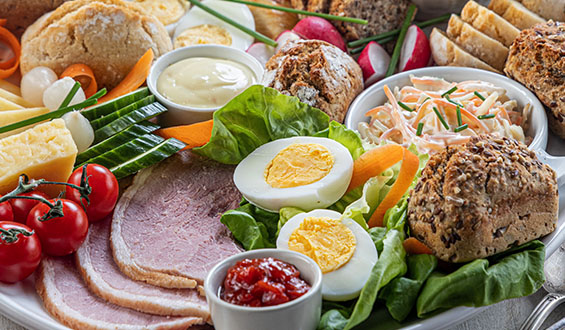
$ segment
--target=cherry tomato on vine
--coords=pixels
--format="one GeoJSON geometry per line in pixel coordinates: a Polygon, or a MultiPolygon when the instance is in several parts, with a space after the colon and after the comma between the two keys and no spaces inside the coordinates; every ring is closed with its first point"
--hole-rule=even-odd
{"type": "MultiPolygon", "coordinates": [[[[0,221],[14,221],[14,215],[12,207],[10,203],[10,201],[8,201],[0,203],[0,221]]],[[[3,196],[1,195],[0,195],[1,198],[3,196]]]]}
{"type": "Polygon", "coordinates": [[[41,244],[39,239],[35,233],[28,227],[20,223],[7,221],[1,221],[0,226],[0,281],[7,283],[14,283],[22,280],[28,277],[39,265],[41,258],[41,244]]]}
{"type": "MultiPolygon", "coordinates": [[[[101,220],[112,212],[116,204],[118,198],[119,188],[117,180],[113,174],[104,166],[96,164],[88,164],[86,170],[88,178],[88,183],[91,188],[91,192],[89,196],[89,203],[83,197],[81,202],[81,195],[78,190],[68,186],[66,188],[66,197],[80,205],[84,205],[90,222],[95,222],[101,220]]],[[[79,186],[80,186],[84,167],[80,167],[72,173],[67,182],[79,186]]]]}
{"type": "Polygon", "coordinates": [[[68,199],[53,199],[48,201],[55,206],[58,200],[62,205],[63,216],[56,216],[43,221],[43,217],[51,210],[50,206],[44,203],[37,204],[30,212],[27,219],[27,225],[35,231],[40,240],[44,252],[49,255],[56,256],[62,256],[70,254],[76,251],[85,240],[88,230],[88,219],[86,214],[80,205],[68,199]]]}
{"type": "MultiPolygon", "coordinates": [[[[11,205],[13,211],[14,221],[22,223],[26,223],[28,215],[32,208],[40,202],[36,200],[24,199],[18,198],[10,199],[9,202],[11,205]]],[[[40,191],[31,191],[24,193],[18,194],[18,196],[24,196],[40,198],[49,199],[49,197],[44,193],[40,191]]]]}

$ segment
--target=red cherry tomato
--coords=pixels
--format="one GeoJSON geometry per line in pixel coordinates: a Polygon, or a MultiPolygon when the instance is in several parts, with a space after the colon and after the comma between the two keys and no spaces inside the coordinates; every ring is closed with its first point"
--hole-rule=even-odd
{"type": "MultiPolygon", "coordinates": [[[[0,221],[14,221],[14,215],[12,207],[10,203],[10,201],[8,201],[0,203],[0,221]]],[[[0,195],[1,198],[3,196],[1,195],[0,195]]]]}
{"type": "MultiPolygon", "coordinates": [[[[80,205],[84,205],[90,222],[95,222],[101,220],[112,212],[116,204],[118,198],[119,188],[117,180],[113,174],[104,166],[96,164],[88,164],[86,171],[89,178],[88,182],[92,190],[89,196],[89,203],[83,198],[81,203],[81,196],[78,190],[68,186],[66,188],[66,197],[80,205]]],[[[67,182],[80,187],[83,168],[82,166],[72,173],[67,182]]]]}
{"type": "MultiPolygon", "coordinates": [[[[78,249],[85,239],[88,231],[88,219],[81,206],[70,200],[66,199],[60,199],[63,206],[63,217],[56,217],[43,221],[42,218],[50,209],[49,205],[42,203],[37,204],[30,212],[27,219],[27,225],[35,231],[40,240],[44,252],[49,255],[56,256],[62,256],[70,254],[74,252],[78,249]]],[[[49,200],[50,203],[55,204],[57,200],[49,200]]]]}
{"type": "MultiPolygon", "coordinates": [[[[24,199],[16,198],[9,200],[12,208],[14,217],[14,221],[22,223],[26,223],[27,217],[32,208],[40,202],[36,200],[24,199]]],[[[29,191],[31,192],[22,193],[17,196],[39,197],[40,198],[49,199],[49,196],[42,192],[38,191],[29,191]]]]}
{"type": "Polygon", "coordinates": [[[28,277],[36,269],[40,262],[41,258],[41,244],[36,234],[28,227],[20,223],[5,221],[1,221],[0,226],[0,281],[7,283],[14,283],[22,280],[28,277]]]}

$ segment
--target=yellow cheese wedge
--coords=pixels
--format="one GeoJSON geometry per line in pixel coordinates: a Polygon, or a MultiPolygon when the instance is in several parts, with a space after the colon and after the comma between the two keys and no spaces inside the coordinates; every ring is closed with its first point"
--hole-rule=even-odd
{"type": "MultiPolygon", "coordinates": [[[[41,107],[39,108],[29,108],[13,110],[5,111],[0,111],[0,127],[18,122],[27,119],[44,114],[49,112],[48,108],[41,107]]],[[[19,129],[4,133],[0,133],[0,138],[2,138],[22,132],[38,124],[33,124],[19,129]]]]}
{"type": "Polygon", "coordinates": [[[10,91],[0,88],[0,97],[4,99],[26,108],[31,108],[35,106],[24,99],[20,96],[10,92],[10,91]]]}
{"type": "Polygon", "coordinates": [[[21,92],[20,87],[4,80],[0,79],[0,88],[8,91],[19,96],[21,96],[21,92]]]}
{"type": "Polygon", "coordinates": [[[0,96],[0,111],[11,110],[20,109],[22,109],[25,108],[15,103],[0,96]]]}
{"type": "MultiPolygon", "coordinates": [[[[65,126],[64,119],[55,119],[49,122],[38,125],[21,133],[4,138],[0,140],[0,194],[4,194],[14,189],[17,185],[19,175],[25,173],[31,178],[38,179],[43,178],[50,181],[66,182],[72,171],[77,151],[70,132],[65,126]]],[[[39,188],[51,197],[55,197],[65,188],[58,186],[46,185],[39,188]]]]}

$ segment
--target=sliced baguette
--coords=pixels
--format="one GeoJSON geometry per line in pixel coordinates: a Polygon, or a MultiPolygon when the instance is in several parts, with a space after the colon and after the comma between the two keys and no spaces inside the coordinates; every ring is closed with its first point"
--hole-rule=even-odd
{"type": "Polygon", "coordinates": [[[504,65],[509,52],[508,48],[498,41],[484,34],[462,20],[456,15],[452,15],[449,21],[447,29],[447,36],[458,45],[466,51],[500,71],[504,70],[504,65]]]}
{"type": "Polygon", "coordinates": [[[545,23],[545,20],[533,12],[528,9],[518,2],[513,0],[491,0],[491,1],[488,7],[490,9],[496,13],[501,16],[509,22],[516,27],[521,30],[529,28],[536,24],[545,23]]]}
{"type": "Polygon", "coordinates": [[[565,1],[561,0],[521,0],[522,4],[528,9],[534,12],[540,16],[546,19],[551,19],[557,21],[565,22],[565,1]]]}
{"type": "Polygon", "coordinates": [[[507,47],[510,47],[515,38],[519,35],[520,30],[515,27],[497,14],[471,0],[463,7],[461,14],[462,19],[480,31],[493,38],[499,41],[507,47]]]}
{"type": "Polygon", "coordinates": [[[470,54],[461,48],[447,37],[441,30],[434,28],[430,36],[430,42],[433,58],[435,63],[442,66],[453,66],[472,67],[500,73],[499,71],[470,54]]]}

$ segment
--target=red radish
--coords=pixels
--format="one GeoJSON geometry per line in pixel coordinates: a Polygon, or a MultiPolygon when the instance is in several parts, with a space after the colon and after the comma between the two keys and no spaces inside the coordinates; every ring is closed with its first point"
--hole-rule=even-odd
{"type": "Polygon", "coordinates": [[[275,49],[275,53],[279,51],[281,47],[289,41],[292,41],[299,40],[302,38],[292,31],[288,30],[284,30],[276,39],[277,45],[275,49]]]}
{"type": "Polygon", "coordinates": [[[264,67],[267,62],[274,54],[275,51],[273,47],[268,45],[264,43],[254,43],[248,48],[246,52],[254,57],[255,57],[264,67]]]}
{"type": "Polygon", "coordinates": [[[336,46],[345,52],[346,50],[345,42],[343,38],[334,26],[327,20],[319,17],[310,16],[303,19],[298,22],[292,30],[301,37],[307,39],[312,39],[323,40],[336,46]]]}
{"type": "Polygon", "coordinates": [[[411,25],[408,29],[401,50],[399,64],[399,70],[400,72],[424,67],[428,65],[431,55],[431,51],[429,41],[425,33],[416,25],[411,25]]]}
{"type": "Polygon", "coordinates": [[[366,87],[385,77],[391,58],[387,52],[375,41],[368,43],[359,56],[358,63],[362,70],[366,87]]]}

